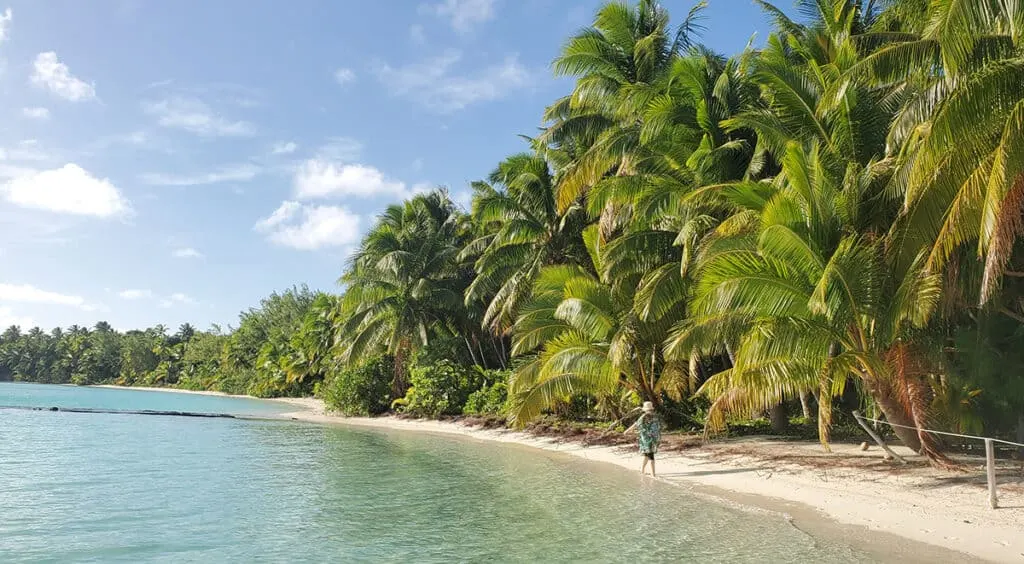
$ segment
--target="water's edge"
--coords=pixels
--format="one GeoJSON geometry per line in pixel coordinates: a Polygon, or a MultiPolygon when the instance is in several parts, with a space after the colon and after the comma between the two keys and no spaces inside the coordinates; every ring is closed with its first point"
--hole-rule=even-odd
{"type": "MultiPolygon", "coordinates": [[[[689,493],[714,503],[749,513],[755,513],[783,520],[812,539],[836,540],[861,550],[882,561],[919,562],[986,562],[977,556],[889,531],[883,531],[856,524],[842,522],[823,511],[810,505],[781,498],[741,492],[702,483],[682,477],[669,480],[659,477],[659,482],[683,488],[689,493]]],[[[544,453],[605,470],[616,468],[616,472],[631,472],[621,461],[628,456],[622,453],[613,460],[588,457],[588,449],[572,441],[557,443],[543,441],[522,432],[486,430],[449,422],[397,419],[392,417],[372,418],[352,418],[322,413],[322,402],[308,398],[286,398],[264,399],[245,396],[231,396],[270,403],[285,404],[298,410],[267,418],[288,421],[292,423],[365,428],[379,433],[400,435],[425,434],[457,440],[494,444],[544,453]]],[[[128,390],[222,396],[227,394],[158,388],[145,389],[113,386],[102,386],[128,390]]]]}
{"type": "MultiPolygon", "coordinates": [[[[854,546],[880,560],[928,564],[939,562],[980,563],[988,561],[967,553],[924,542],[891,532],[872,530],[860,525],[843,523],[810,505],[778,498],[739,492],[686,480],[666,480],[659,477],[658,482],[685,489],[689,494],[741,511],[782,519],[812,539],[830,539],[854,546]]],[[[582,464],[595,465],[621,472],[631,471],[615,462],[587,458],[579,451],[566,451],[536,443],[525,435],[523,440],[496,438],[488,431],[454,423],[445,423],[450,429],[433,425],[434,421],[416,421],[402,420],[403,426],[397,429],[393,424],[393,418],[351,418],[333,415],[321,415],[311,410],[285,414],[291,421],[300,424],[335,425],[367,429],[386,434],[424,434],[458,440],[495,444],[568,458],[582,464]]],[[[283,399],[272,399],[266,401],[284,401],[293,405],[302,405],[283,399]]],[[[506,435],[516,433],[509,430],[506,435]]]]}

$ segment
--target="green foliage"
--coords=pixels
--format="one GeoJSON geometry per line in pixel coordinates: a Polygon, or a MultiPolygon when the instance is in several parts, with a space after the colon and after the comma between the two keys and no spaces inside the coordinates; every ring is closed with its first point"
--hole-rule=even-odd
{"type": "Polygon", "coordinates": [[[441,360],[424,364],[414,363],[410,371],[410,387],[400,404],[402,411],[416,416],[435,418],[445,415],[457,415],[461,413],[470,395],[479,389],[484,381],[484,375],[479,371],[472,368],[461,366],[447,360],[441,360]]]}
{"type": "Polygon", "coordinates": [[[202,332],[186,324],[170,336],[164,327],[118,334],[106,323],[51,332],[13,327],[0,334],[0,380],[180,386],[268,396],[309,394],[314,389],[345,413],[375,413],[388,405],[422,416],[501,412],[520,425],[544,412],[571,418],[619,418],[643,400],[653,401],[671,426],[725,428],[755,412],[816,395],[819,438],[827,444],[835,404],[841,422],[844,403],[828,400],[853,394],[899,425],[902,441],[940,460],[924,426],[1009,434],[1024,412],[1024,243],[1024,34],[1024,3],[962,0],[799,1],[800,18],[759,0],[776,27],[763,46],[726,58],[697,43],[701,1],[676,26],[658,1],[608,2],[597,11],[593,25],[571,36],[552,65],[557,75],[575,78],[571,91],[548,107],[527,151],[504,158],[486,180],[474,183],[471,213],[463,213],[442,188],[389,207],[376,219],[341,276],[344,297],[297,288],[273,294],[245,313],[234,330],[202,332]]]}
{"type": "Polygon", "coordinates": [[[471,393],[467,398],[462,413],[468,415],[504,415],[507,413],[508,381],[509,371],[486,371],[481,374],[485,383],[477,390],[471,393]]]}
{"type": "Polygon", "coordinates": [[[365,416],[383,414],[389,407],[389,394],[394,371],[392,358],[385,356],[380,356],[355,364],[346,366],[329,375],[318,388],[318,394],[325,402],[328,408],[349,416],[365,416]]]}

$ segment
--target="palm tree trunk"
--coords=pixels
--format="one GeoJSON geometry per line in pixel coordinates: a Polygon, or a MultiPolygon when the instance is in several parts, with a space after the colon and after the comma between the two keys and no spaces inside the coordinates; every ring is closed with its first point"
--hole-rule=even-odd
{"type": "Polygon", "coordinates": [[[799,395],[802,411],[803,417],[808,420],[812,419],[812,414],[810,408],[808,394],[806,391],[801,391],[799,395]]]}
{"type": "Polygon", "coordinates": [[[771,428],[774,433],[782,433],[786,431],[788,427],[788,420],[787,411],[784,403],[780,401],[780,403],[772,407],[769,413],[771,428]]]}
{"type": "Polygon", "coordinates": [[[921,452],[921,443],[913,419],[907,414],[903,406],[895,397],[890,394],[879,393],[875,390],[872,390],[874,398],[886,420],[894,426],[892,428],[898,439],[906,446],[916,452],[921,452]]]}
{"type": "Polygon", "coordinates": [[[407,365],[408,353],[406,343],[401,343],[395,352],[394,359],[394,377],[392,383],[392,399],[404,398],[408,387],[407,380],[407,365]]]}
{"type": "Polygon", "coordinates": [[[464,341],[466,345],[471,358],[471,360],[474,364],[479,365],[479,363],[476,358],[475,354],[468,338],[464,336],[464,341]]]}
{"type": "MultiPolygon", "coordinates": [[[[492,334],[489,338],[492,348],[495,352],[502,370],[506,370],[506,364],[504,356],[504,349],[503,345],[500,351],[495,341],[494,337],[492,334]]],[[[499,336],[499,342],[501,339],[499,336]]]]}
{"type": "Polygon", "coordinates": [[[477,348],[480,354],[480,360],[479,364],[485,369],[490,368],[486,364],[486,356],[484,352],[481,344],[479,338],[474,337],[474,341],[476,342],[477,348]]]}

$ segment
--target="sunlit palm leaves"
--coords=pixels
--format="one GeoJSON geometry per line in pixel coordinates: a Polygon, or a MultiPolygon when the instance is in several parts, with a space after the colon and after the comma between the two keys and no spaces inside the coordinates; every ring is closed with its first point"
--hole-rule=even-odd
{"type": "Polygon", "coordinates": [[[580,206],[571,206],[562,213],[556,208],[553,179],[546,160],[536,155],[523,153],[509,157],[491,174],[490,183],[475,183],[472,215],[479,235],[462,250],[462,258],[478,256],[475,263],[475,277],[466,292],[466,304],[483,301],[487,306],[482,322],[494,332],[500,335],[510,328],[521,304],[529,295],[531,287],[543,267],[551,264],[584,262],[586,256],[581,234],[586,219],[580,206]]]}
{"type": "Polygon", "coordinates": [[[347,362],[388,351],[396,357],[396,396],[404,394],[403,365],[412,351],[427,344],[439,332],[449,332],[459,321],[457,317],[462,304],[463,277],[456,260],[465,239],[464,220],[445,193],[439,191],[415,197],[401,205],[390,206],[380,217],[351,260],[351,267],[341,280],[347,287],[342,306],[345,318],[338,328],[342,355],[347,362]]]}

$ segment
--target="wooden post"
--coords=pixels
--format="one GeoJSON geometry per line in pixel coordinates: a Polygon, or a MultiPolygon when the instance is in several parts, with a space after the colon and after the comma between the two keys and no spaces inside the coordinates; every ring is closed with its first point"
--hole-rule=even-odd
{"type": "Polygon", "coordinates": [[[907,461],[891,450],[878,434],[877,434],[867,425],[859,411],[855,410],[854,409],[853,414],[858,423],[881,448],[894,459],[903,464],[907,464],[907,461]]]}
{"type": "Polygon", "coordinates": [[[985,441],[986,457],[987,477],[989,492],[989,501],[992,509],[997,509],[998,505],[997,494],[996,474],[994,450],[994,443],[992,439],[986,437],[985,441]]]}

